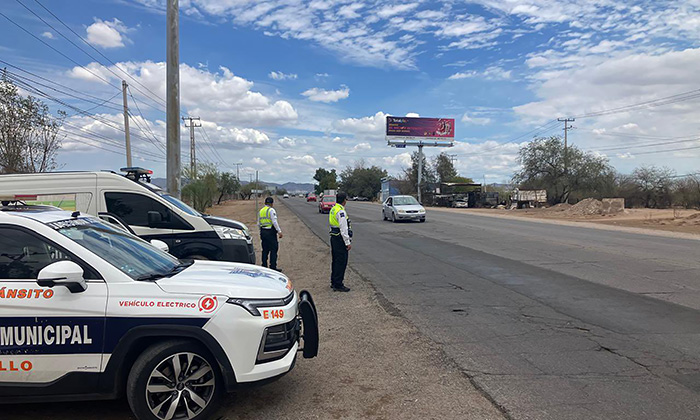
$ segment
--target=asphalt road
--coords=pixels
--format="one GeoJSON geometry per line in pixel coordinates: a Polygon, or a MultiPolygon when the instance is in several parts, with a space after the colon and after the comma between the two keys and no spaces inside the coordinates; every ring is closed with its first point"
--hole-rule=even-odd
{"type": "MultiPolygon", "coordinates": [[[[380,295],[438,345],[509,418],[519,419],[700,419],[700,242],[688,240],[428,210],[426,223],[394,223],[382,221],[380,205],[350,202],[347,207],[355,235],[350,257],[351,268],[373,283],[380,295]]],[[[328,216],[319,214],[315,204],[296,198],[283,201],[319,236],[327,237],[328,216]]]]}

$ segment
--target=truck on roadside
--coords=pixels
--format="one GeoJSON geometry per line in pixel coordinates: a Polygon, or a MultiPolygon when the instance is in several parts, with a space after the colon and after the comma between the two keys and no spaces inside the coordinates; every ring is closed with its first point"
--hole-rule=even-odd
{"type": "Polygon", "coordinates": [[[516,208],[520,209],[525,208],[535,208],[540,207],[547,202],[547,191],[543,189],[541,190],[521,190],[516,188],[511,197],[511,208],[516,208]]]}

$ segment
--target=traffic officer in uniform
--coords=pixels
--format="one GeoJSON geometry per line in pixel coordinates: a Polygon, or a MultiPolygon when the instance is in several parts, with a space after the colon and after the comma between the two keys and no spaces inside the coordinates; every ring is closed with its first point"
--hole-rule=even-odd
{"type": "Polygon", "coordinates": [[[352,233],[351,224],[344,207],[347,201],[347,195],[343,192],[338,192],[336,196],[336,203],[331,209],[329,213],[330,235],[330,239],[332,255],[331,280],[331,287],[334,291],[345,292],[351,291],[344,284],[344,276],[347,265],[349,251],[351,248],[351,243],[352,233]]]}
{"type": "Polygon", "coordinates": [[[270,268],[282,272],[277,267],[277,255],[279,246],[278,239],[284,237],[279,226],[275,209],[273,208],[274,202],[272,197],[265,198],[265,206],[259,212],[259,218],[260,234],[262,245],[262,267],[268,267],[268,254],[269,256],[270,268]]]}

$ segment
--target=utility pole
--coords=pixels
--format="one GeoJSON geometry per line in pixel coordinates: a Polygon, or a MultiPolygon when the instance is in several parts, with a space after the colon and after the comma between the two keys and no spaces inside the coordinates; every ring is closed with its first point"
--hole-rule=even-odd
{"type": "Polygon", "coordinates": [[[418,145],[418,161],[419,159],[418,165],[417,188],[418,192],[417,190],[418,201],[422,203],[421,191],[422,171],[423,161],[422,163],[423,157],[423,145],[421,144],[422,145],[418,145]]]}
{"type": "Polygon", "coordinates": [[[191,176],[193,180],[197,178],[196,155],[195,138],[195,134],[194,127],[201,127],[200,117],[182,117],[183,123],[184,121],[186,127],[190,128],[190,168],[191,176]],[[187,121],[190,121],[188,126],[187,121]]]}
{"type": "MultiPolygon", "coordinates": [[[[574,127],[568,123],[576,120],[573,118],[558,118],[557,120],[564,123],[564,138],[565,142],[564,147],[564,175],[568,178],[568,130],[574,127]]],[[[568,203],[568,196],[567,194],[565,202],[568,203]]]]}
{"type": "Polygon", "coordinates": [[[258,204],[258,193],[259,185],[258,170],[256,170],[255,175],[255,199],[256,217],[259,213],[258,204]]]}
{"type": "Polygon", "coordinates": [[[446,155],[450,160],[452,164],[453,168],[454,166],[454,165],[457,160],[457,154],[446,154],[446,155]]]}
{"type": "Polygon", "coordinates": [[[127,85],[126,81],[122,80],[123,103],[124,123],[125,136],[126,158],[126,167],[132,167],[132,159],[130,138],[129,123],[128,109],[127,96],[127,85]]]}
{"type": "Polygon", "coordinates": [[[568,172],[568,130],[573,128],[573,126],[569,125],[569,122],[573,122],[576,120],[573,118],[558,118],[558,122],[564,122],[564,137],[565,142],[564,149],[564,171],[566,175],[568,172]]]}
{"type": "Polygon", "coordinates": [[[177,198],[180,198],[181,176],[180,121],[179,63],[179,0],[166,0],[167,4],[166,31],[167,56],[166,73],[166,125],[167,129],[166,160],[167,189],[169,193],[177,198]]]}
{"type": "Polygon", "coordinates": [[[234,163],[232,164],[236,166],[236,178],[239,182],[240,184],[239,171],[239,167],[244,163],[234,163]]]}

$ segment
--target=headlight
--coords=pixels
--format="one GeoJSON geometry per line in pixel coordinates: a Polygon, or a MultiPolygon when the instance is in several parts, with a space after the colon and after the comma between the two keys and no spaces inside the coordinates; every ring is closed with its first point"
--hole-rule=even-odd
{"type": "Polygon", "coordinates": [[[294,299],[294,291],[286,297],[281,299],[254,299],[232,298],[227,299],[227,303],[237,305],[247,310],[252,316],[260,316],[259,308],[272,307],[280,307],[288,305],[294,299]]]}
{"type": "Polygon", "coordinates": [[[425,209],[423,208],[422,208],[417,212],[421,213],[425,213],[425,209]]]}
{"type": "Polygon", "coordinates": [[[406,213],[406,211],[401,209],[400,210],[399,208],[398,213],[406,213]]]}
{"type": "Polygon", "coordinates": [[[217,225],[212,225],[213,228],[218,235],[222,239],[246,239],[246,234],[244,230],[233,228],[217,225]]]}

